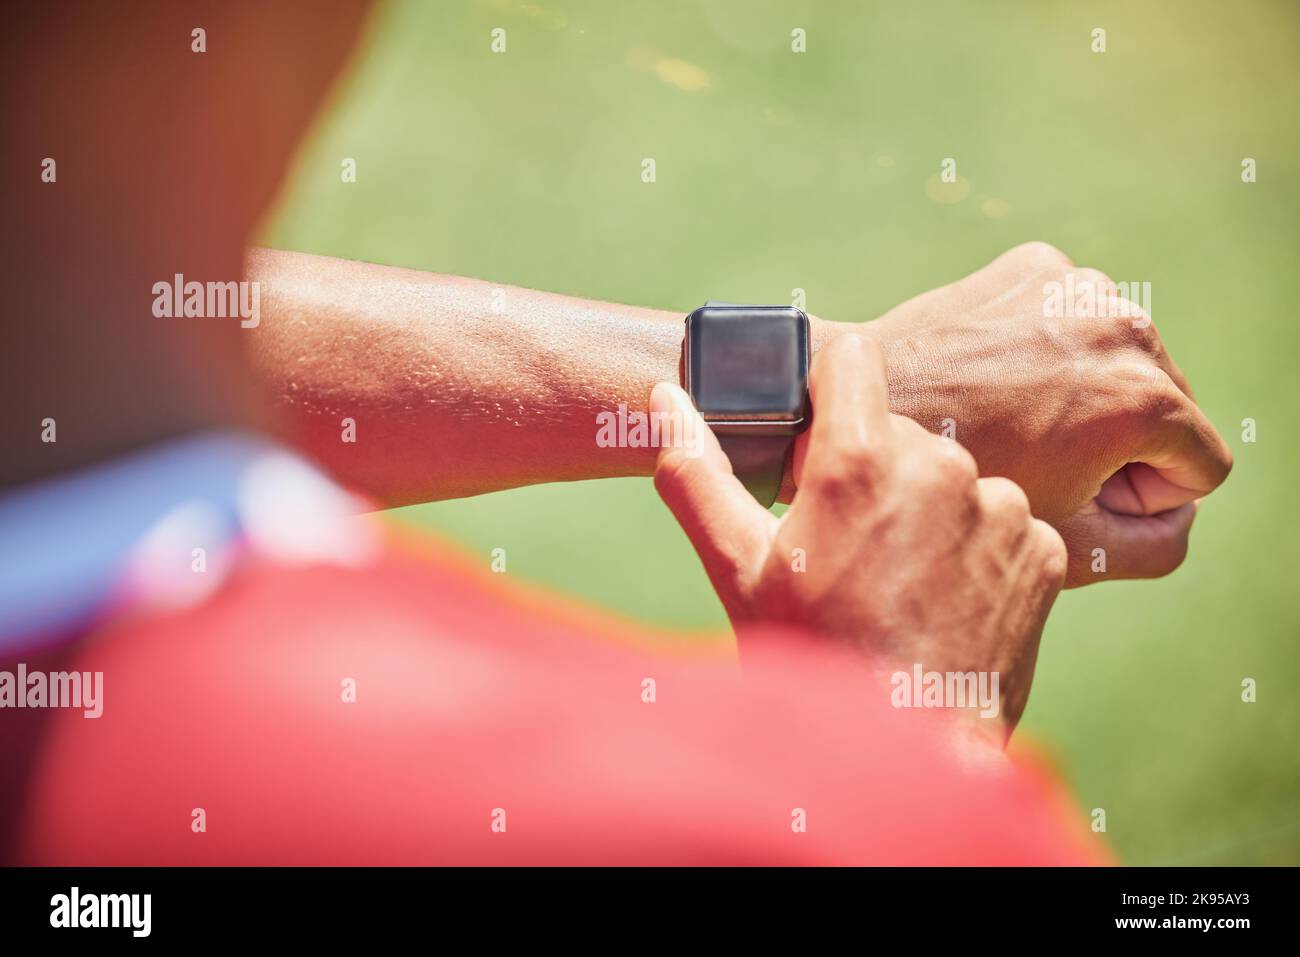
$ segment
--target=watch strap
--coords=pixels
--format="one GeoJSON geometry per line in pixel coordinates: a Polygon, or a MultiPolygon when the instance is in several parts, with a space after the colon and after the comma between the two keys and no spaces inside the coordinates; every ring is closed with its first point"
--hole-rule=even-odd
{"type": "Polygon", "coordinates": [[[785,472],[786,463],[794,442],[794,436],[755,436],[725,435],[717,437],[722,449],[730,461],[733,472],[755,499],[765,507],[769,507],[776,502],[785,472]]]}

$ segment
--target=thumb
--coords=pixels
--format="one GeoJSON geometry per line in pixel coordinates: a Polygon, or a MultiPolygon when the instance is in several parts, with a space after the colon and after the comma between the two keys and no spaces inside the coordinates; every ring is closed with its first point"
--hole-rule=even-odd
{"type": "Polygon", "coordinates": [[[666,381],[655,386],[650,399],[650,416],[659,421],[660,448],[654,478],[657,491],[685,532],[697,552],[715,590],[730,612],[744,580],[766,554],[779,519],[752,497],[735,475],[717,440],[683,389],[666,381]]]}
{"type": "Polygon", "coordinates": [[[1065,588],[1070,588],[1108,579],[1133,579],[1156,578],[1169,574],[1181,564],[1187,552],[1190,528],[1197,511],[1197,502],[1191,502],[1151,515],[1129,515],[1109,510],[1095,500],[1057,526],[1069,552],[1069,564],[1065,588]]]}

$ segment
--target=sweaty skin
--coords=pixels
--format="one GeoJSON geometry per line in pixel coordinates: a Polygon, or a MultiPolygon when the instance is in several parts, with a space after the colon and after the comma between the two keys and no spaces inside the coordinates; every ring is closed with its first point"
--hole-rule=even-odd
{"type": "MultiPolygon", "coordinates": [[[[59,182],[44,184],[21,149],[1,153],[11,234],[32,239],[14,245],[6,262],[10,311],[29,320],[10,324],[0,360],[12,405],[1,426],[0,485],[20,485],[210,426],[263,427],[268,393],[279,432],[330,466],[343,481],[390,505],[549,481],[651,473],[654,450],[598,448],[594,439],[598,411],[644,411],[654,383],[676,378],[686,303],[671,311],[644,309],[303,254],[244,250],[301,137],[353,46],[367,5],[346,3],[326,19],[306,0],[273,4],[220,3],[204,9],[209,37],[221,36],[203,55],[190,50],[194,12],[164,3],[149,4],[150,31],[130,30],[101,5],[83,3],[74,17],[40,4],[16,8],[0,43],[13,80],[0,88],[8,136],[59,157],[59,182]],[[149,313],[153,284],[178,274],[202,281],[235,281],[247,261],[247,278],[264,282],[260,325],[156,318],[149,313]],[[110,72],[101,68],[112,35],[136,51],[110,72]],[[256,149],[212,129],[256,128],[256,149]],[[356,421],[356,444],[339,441],[345,416],[356,421]],[[38,441],[46,419],[58,423],[58,442],[38,441]],[[123,193],[123,183],[147,183],[148,195],[123,193]],[[258,389],[248,374],[247,354],[255,359],[258,389]],[[312,43],[297,42],[310,23],[312,43]]],[[[877,337],[887,357],[891,408],[938,432],[948,418],[985,475],[1005,475],[1024,487],[1036,514],[1061,530],[1071,555],[1069,584],[1166,574],[1182,560],[1196,500],[1223,480],[1231,461],[1226,447],[1196,408],[1153,328],[1135,329],[1126,320],[1044,320],[1042,287],[1072,271],[1064,255],[1040,243],[1017,248],[971,276],[915,298],[868,324],[813,321],[814,348],[848,329],[877,337]],[[1088,565],[1095,548],[1107,549],[1107,572],[1094,575],[1088,565]]]]}
{"type": "MultiPolygon", "coordinates": [[[[415,271],[288,252],[254,249],[247,258],[247,276],[262,284],[262,323],[247,339],[281,434],[326,464],[345,482],[392,506],[545,482],[651,474],[656,456],[653,448],[606,448],[596,444],[597,416],[620,408],[643,413],[655,382],[679,380],[684,313],[645,309],[415,271]],[[355,423],[355,443],[339,440],[346,419],[355,423]]],[[[951,421],[956,439],[974,455],[982,475],[1007,477],[1024,487],[1036,515],[1059,528],[1071,552],[1069,584],[1164,575],[1182,562],[1196,500],[1222,483],[1232,463],[1229,449],[1197,407],[1152,324],[1124,318],[1043,318],[1044,284],[1067,278],[1110,287],[1101,272],[1073,269],[1065,255],[1045,244],[1020,245],[973,275],[904,303],[872,323],[811,322],[814,351],[847,330],[878,340],[887,358],[890,408],[937,432],[951,421]],[[1091,572],[1093,549],[1107,550],[1107,574],[1091,572]]],[[[789,501],[795,490],[794,474],[787,474],[781,499],[789,501]]]]}

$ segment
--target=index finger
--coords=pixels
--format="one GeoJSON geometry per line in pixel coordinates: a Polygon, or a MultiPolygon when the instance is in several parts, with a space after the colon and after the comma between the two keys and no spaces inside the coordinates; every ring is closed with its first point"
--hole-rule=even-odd
{"type": "Polygon", "coordinates": [[[857,452],[872,447],[888,434],[888,392],[886,366],[883,351],[874,339],[850,332],[838,336],[820,350],[815,357],[810,372],[810,387],[813,410],[813,418],[805,467],[816,469],[819,463],[841,455],[847,448],[857,452]]]}

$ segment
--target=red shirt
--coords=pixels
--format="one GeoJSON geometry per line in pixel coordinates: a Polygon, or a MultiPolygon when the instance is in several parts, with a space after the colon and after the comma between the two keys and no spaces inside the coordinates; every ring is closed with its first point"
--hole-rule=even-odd
{"type": "Polygon", "coordinates": [[[5,760],[12,862],[32,864],[1076,864],[1108,860],[1082,814],[1035,762],[977,761],[956,745],[945,713],[893,709],[863,662],[808,636],[776,634],[746,652],[743,672],[730,654],[684,652],[682,643],[516,584],[454,554],[450,547],[385,531],[380,551],[361,565],[291,564],[254,554],[244,558],[216,591],[186,609],[124,613],[71,645],[26,660],[29,668],[104,672],[103,714],[93,720],[72,709],[0,713],[0,757],[5,760]]]}

